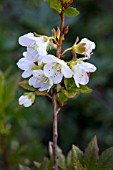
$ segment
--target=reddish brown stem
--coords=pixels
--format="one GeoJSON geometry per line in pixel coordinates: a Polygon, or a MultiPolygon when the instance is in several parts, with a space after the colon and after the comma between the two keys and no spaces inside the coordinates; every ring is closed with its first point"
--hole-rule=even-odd
{"type": "Polygon", "coordinates": [[[57,140],[58,136],[57,129],[57,107],[56,98],[56,94],[54,91],[52,102],[53,100],[53,157],[54,161],[53,170],[58,170],[58,166],[57,151],[57,140]]]}
{"type": "Polygon", "coordinates": [[[4,170],[8,170],[8,166],[7,155],[7,145],[6,136],[7,135],[3,134],[1,136],[1,144],[2,154],[2,158],[3,162],[4,170]]]}
{"type": "MultiPolygon", "coordinates": [[[[57,93],[56,91],[56,87],[55,86],[53,93],[52,101],[53,103],[53,159],[54,161],[53,170],[58,170],[58,165],[57,150],[57,140],[58,136],[57,127],[57,115],[60,110],[60,108],[57,109],[57,101],[56,97],[57,93]]],[[[64,33],[63,34],[64,28],[64,14],[62,11],[60,15],[61,17],[61,23],[60,36],[57,48],[57,50],[56,54],[58,58],[60,58],[61,52],[62,44],[64,33]]]]}

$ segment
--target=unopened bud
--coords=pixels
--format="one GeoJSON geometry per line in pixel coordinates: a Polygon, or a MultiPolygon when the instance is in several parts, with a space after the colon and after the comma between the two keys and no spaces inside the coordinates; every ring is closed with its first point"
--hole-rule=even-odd
{"type": "Polygon", "coordinates": [[[56,32],[56,36],[59,41],[60,35],[60,28],[58,27],[56,32]]]}
{"type": "Polygon", "coordinates": [[[63,31],[64,35],[68,33],[69,29],[69,27],[70,26],[66,25],[63,31]]]}
{"type": "Polygon", "coordinates": [[[69,7],[73,2],[73,0],[68,1],[70,2],[64,2],[63,6],[65,9],[69,7]]]}

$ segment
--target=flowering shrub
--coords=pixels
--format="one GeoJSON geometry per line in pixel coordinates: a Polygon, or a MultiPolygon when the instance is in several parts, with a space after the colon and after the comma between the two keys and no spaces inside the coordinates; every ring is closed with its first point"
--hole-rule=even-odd
{"type": "Polygon", "coordinates": [[[25,72],[21,73],[23,78],[27,78],[27,80],[19,83],[21,86],[30,91],[26,93],[19,98],[19,104],[28,107],[33,104],[35,99],[35,95],[47,96],[52,99],[53,107],[53,142],[51,147],[53,158],[53,165],[52,163],[53,170],[58,170],[59,165],[57,157],[58,157],[57,146],[57,138],[58,134],[57,129],[57,115],[62,107],[69,99],[74,97],[80,93],[88,93],[92,90],[86,86],[88,84],[91,72],[96,72],[96,67],[92,64],[84,61],[89,59],[92,54],[93,49],[95,49],[95,43],[91,41],[84,37],[80,42],[78,36],[75,41],[73,46],[66,49],[62,52],[62,46],[65,36],[68,32],[68,26],[64,25],[65,16],[77,16],[79,13],[77,9],[69,6],[72,4],[73,0],[50,0],[49,3],[51,8],[55,9],[61,17],[61,28],[58,27],[57,29],[53,28],[52,32],[52,36],[48,37],[47,35],[39,35],[36,33],[29,33],[24,35],[19,38],[19,44],[28,48],[26,50],[23,54],[23,58],[18,61],[17,66],[25,72]],[[71,61],[66,62],[64,59],[67,51],[71,51],[72,57],[71,61]],[[51,54],[51,49],[56,50],[56,55],[51,54]],[[78,58],[77,54],[83,55],[82,57],[78,58]]]}

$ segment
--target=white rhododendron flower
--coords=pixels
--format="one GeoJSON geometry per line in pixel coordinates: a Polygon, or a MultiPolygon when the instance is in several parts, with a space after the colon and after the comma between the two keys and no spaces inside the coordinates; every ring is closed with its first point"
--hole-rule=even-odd
{"type": "Polygon", "coordinates": [[[51,77],[54,84],[57,84],[61,82],[64,75],[65,78],[71,78],[73,74],[73,72],[72,71],[66,63],[67,62],[62,61],[64,60],[59,59],[53,55],[48,55],[44,57],[42,61],[45,63],[46,63],[44,67],[44,73],[47,77],[51,77]]]}
{"type": "Polygon", "coordinates": [[[52,79],[49,77],[45,76],[44,71],[42,70],[34,70],[33,73],[33,78],[32,76],[29,80],[29,85],[35,87],[33,88],[38,88],[39,91],[43,91],[48,90],[52,87],[53,83],[52,79]]]}
{"type": "Polygon", "coordinates": [[[23,46],[27,47],[27,56],[29,60],[35,61],[39,58],[37,57],[43,56],[47,54],[47,51],[46,50],[49,43],[49,38],[48,38],[45,36],[35,37],[33,33],[30,33],[26,34],[20,37],[19,40],[19,44],[23,46]]]}
{"type": "Polygon", "coordinates": [[[73,47],[73,49],[74,49],[76,53],[85,55],[85,57],[86,55],[89,59],[91,54],[92,54],[92,50],[95,49],[95,45],[96,46],[94,42],[91,41],[86,38],[84,38],[77,44],[75,43],[73,47]]]}
{"type": "Polygon", "coordinates": [[[31,92],[32,93],[26,93],[26,94],[21,96],[19,99],[19,105],[23,105],[23,106],[27,107],[31,106],[34,102],[35,98],[35,94],[31,92]]]}
{"type": "Polygon", "coordinates": [[[89,78],[88,73],[93,72],[97,71],[96,70],[96,67],[94,65],[87,62],[80,61],[78,58],[78,61],[76,65],[72,65],[72,69],[74,73],[74,76],[73,77],[76,85],[79,89],[80,85],[78,84],[85,85],[89,82],[89,78]]]}
{"type": "Polygon", "coordinates": [[[34,62],[29,61],[26,56],[26,52],[24,52],[23,55],[24,57],[22,58],[17,62],[17,66],[22,70],[24,70],[23,74],[22,72],[22,77],[25,78],[27,78],[32,75],[32,69],[35,65],[34,62]]]}

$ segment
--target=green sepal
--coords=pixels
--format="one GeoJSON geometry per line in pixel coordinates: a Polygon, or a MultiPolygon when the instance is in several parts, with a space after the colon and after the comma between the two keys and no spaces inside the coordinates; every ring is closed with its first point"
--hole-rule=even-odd
{"type": "Polygon", "coordinates": [[[25,80],[18,83],[18,84],[25,89],[31,91],[35,91],[37,90],[33,87],[32,87],[28,84],[28,80],[25,80]]]}
{"type": "Polygon", "coordinates": [[[70,7],[65,9],[64,8],[64,13],[66,16],[73,17],[77,16],[79,13],[79,12],[76,8],[70,7]]]}
{"type": "Polygon", "coordinates": [[[76,45],[75,43],[72,48],[76,53],[77,53],[81,54],[86,52],[86,43],[82,43],[78,44],[76,45]]]}
{"type": "Polygon", "coordinates": [[[62,5],[60,0],[49,0],[50,9],[51,8],[52,8],[58,12],[59,13],[63,12],[62,11],[62,5]]]}

